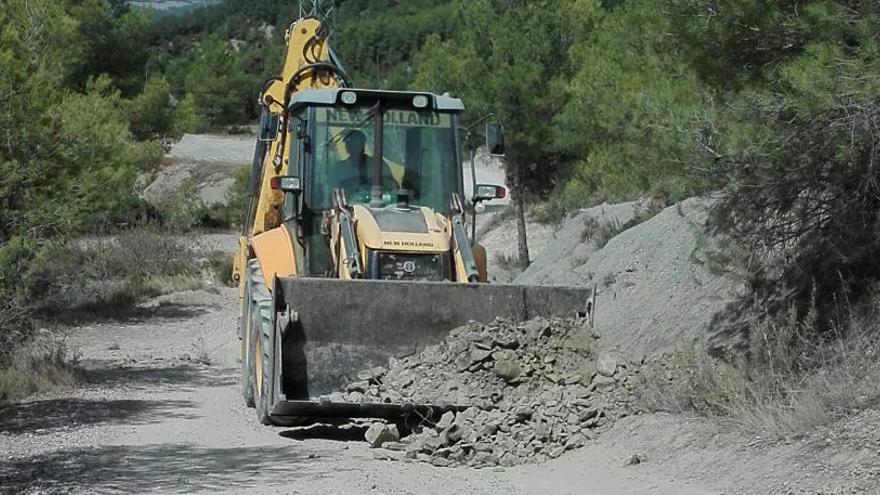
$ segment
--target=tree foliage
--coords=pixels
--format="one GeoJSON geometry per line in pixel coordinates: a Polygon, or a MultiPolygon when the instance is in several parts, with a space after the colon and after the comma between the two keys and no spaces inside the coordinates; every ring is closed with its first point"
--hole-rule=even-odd
{"type": "MultiPolygon", "coordinates": [[[[785,36],[798,42],[781,60],[760,70],[761,84],[751,81],[749,87],[731,95],[728,119],[717,131],[720,154],[717,170],[725,179],[726,191],[716,212],[721,226],[772,262],[758,265],[750,282],[764,310],[777,313],[793,302],[800,317],[817,310],[819,322],[825,329],[846,318],[880,280],[880,267],[875,260],[880,248],[880,193],[877,166],[880,147],[878,104],[880,100],[880,42],[880,10],[875,2],[844,2],[818,1],[800,5],[783,5],[776,9],[786,21],[785,36]]],[[[759,47],[771,42],[754,38],[759,47]]],[[[772,40],[781,34],[761,33],[772,40]]]]}
{"type": "MultiPolygon", "coordinates": [[[[228,0],[218,4],[199,8],[177,16],[168,16],[158,19],[151,29],[153,50],[147,68],[150,73],[161,73],[169,82],[177,98],[191,97],[202,128],[249,121],[257,117],[256,96],[266,79],[280,70],[284,48],[283,35],[298,15],[296,3],[282,0],[228,0]]],[[[456,5],[446,0],[421,0],[402,3],[388,0],[339,0],[328,23],[333,27],[332,44],[348,73],[361,87],[404,88],[412,81],[412,58],[431,34],[447,35],[454,30],[453,17],[456,5]]]]}
{"type": "MultiPolygon", "coordinates": [[[[121,42],[124,32],[143,22],[143,16],[105,1],[4,0],[0,14],[0,198],[0,300],[0,347],[6,349],[25,327],[34,296],[29,276],[42,249],[71,235],[112,223],[128,221],[142,209],[135,185],[137,175],[154,167],[162,156],[161,140],[180,136],[172,117],[172,101],[160,80],[151,81],[142,95],[140,73],[142,46],[108,64],[107,43],[121,42]],[[131,112],[135,106],[144,111],[131,112]]],[[[137,33],[129,31],[129,42],[138,45],[137,33]]]]}
{"type": "Polygon", "coordinates": [[[706,161],[697,139],[714,117],[707,90],[701,87],[693,70],[681,62],[676,44],[669,39],[669,21],[653,1],[633,0],[610,10],[595,8],[593,12],[593,28],[571,50],[572,63],[578,68],[566,89],[571,100],[557,117],[558,131],[555,137],[561,146],[578,159],[573,163],[562,193],[566,201],[572,204],[583,203],[585,198],[606,199],[627,199],[650,193],[676,202],[707,187],[698,167],[706,161]]]}

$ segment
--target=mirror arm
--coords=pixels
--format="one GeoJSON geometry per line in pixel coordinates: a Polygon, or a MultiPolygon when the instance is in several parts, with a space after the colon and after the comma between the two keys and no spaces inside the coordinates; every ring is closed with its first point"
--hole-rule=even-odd
{"type": "Polygon", "coordinates": [[[496,116],[493,112],[489,114],[485,115],[474,122],[469,126],[464,129],[468,136],[471,134],[472,129],[481,124],[487,120],[495,117],[496,116]]]}
{"type": "Polygon", "coordinates": [[[473,200],[477,193],[477,184],[475,166],[476,145],[470,144],[471,160],[471,177],[472,181],[471,214],[471,241],[472,247],[476,242],[476,208],[477,202],[473,200]]]}
{"type": "Polygon", "coordinates": [[[476,225],[476,202],[472,200],[476,195],[476,187],[477,183],[476,178],[475,163],[476,147],[471,141],[472,130],[477,126],[486,121],[496,116],[493,112],[480,118],[463,129],[465,132],[465,143],[467,144],[470,156],[472,187],[471,234],[471,245],[475,245],[476,225]]]}
{"type": "Polygon", "coordinates": [[[298,218],[299,214],[298,201],[298,197],[299,193],[294,191],[285,191],[285,200],[283,206],[283,222],[288,222],[298,218]]]}

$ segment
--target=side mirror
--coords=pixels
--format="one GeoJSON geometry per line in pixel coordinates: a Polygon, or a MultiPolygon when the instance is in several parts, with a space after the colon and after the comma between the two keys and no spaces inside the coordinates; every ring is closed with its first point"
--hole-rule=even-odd
{"type": "Polygon", "coordinates": [[[301,178],[294,176],[276,176],[271,178],[270,185],[273,190],[280,190],[286,193],[292,193],[297,194],[302,191],[301,178]]]}
{"type": "Polygon", "coordinates": [[[505,153],[505,146],[503,126],[501,124],[493,123],[488,123],[486,126],[486,144],[489,154],[493,156],[503,156],[505,153]]]}
{"type": "Polygon", "coordinates": [[[260,127],[258,141],[263,142],[269,142],[273,141],[277,138],[279,129],[279,116],[264,110],[261,116],[260,123],[260,127]]]}
{"type": "Polygon", "coordinates": [[[506,190],[504,186],[485,184],[478,184],[475,189],[475,193],[472,199],[474,204],[495,199],[502,199],[506,197],[506,190]]]}

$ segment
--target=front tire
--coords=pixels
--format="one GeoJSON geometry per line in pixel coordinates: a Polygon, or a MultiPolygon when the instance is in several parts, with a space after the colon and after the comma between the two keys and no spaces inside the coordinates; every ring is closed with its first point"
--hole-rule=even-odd
{"type": "Polygon", "coordinates": [[[269,414],[272,406],[272,393],[275,387],[274,370],[275,355],[272,336],[273,332],[272,317],[273,312],[271,295],[266,287],[262,271],[257,260],[250,260],[249,265],[249,284],[251,289],[250,312],[250,358],[252,395],[258,420],[265,425],[270,425],[274,424],[269,414]]]}
{"type": "Polygon", "coordinates": [[[276,380],[281,379],[277,375],[275,366],[277,354],[273,321],[273,300],[265,284],[262,271],[257,260],[250,260],[249,265],[251,302],[249,312],[249,380],[257,418],[264,425],[271,425],[284,427],[301,426],[314,423],[313,418],[297,417],[279,417],[270,415],[274,400],[273,395],[276,389],[276,380]]]}
{"type": "Polygon", "coordinates": [[[248,275],[245,281],[244,297],[242,301],[242,307],[240,325],[240,344],[241,348],[240,352],[241,360],[241,379],[242,393],[246,406],[250,408],[255,407],[254,390],[252,379],[253,375],[253,362],[251,350],[251,314],[252,298],[250,278],[248,275]]]}

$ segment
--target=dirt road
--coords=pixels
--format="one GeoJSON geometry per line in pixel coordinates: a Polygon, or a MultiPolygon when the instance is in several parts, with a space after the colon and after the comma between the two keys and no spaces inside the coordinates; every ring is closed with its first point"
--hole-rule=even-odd
{"type": "Polygon", "coordinates": [[[502,469],[439,468],[420,463],[380,460],[362,439],[364,427],[358,424],[287,429],[261,427],[240,397],[237,364],[234,359],[236,291],[228,288],[165,296],[147,304],[127,321],[96,324],[71,330],[71,341],[80,348],[87,373],[83,388],[39,397],[0,410],[0,493],[136,493],[445,494],[650,494],[689,495],[721,493],[692,486],[686,480],[678,481],[650,466],[624,466],[628,451],[599,443],[542,465],[502,469]]]}

